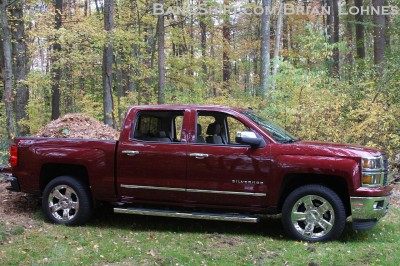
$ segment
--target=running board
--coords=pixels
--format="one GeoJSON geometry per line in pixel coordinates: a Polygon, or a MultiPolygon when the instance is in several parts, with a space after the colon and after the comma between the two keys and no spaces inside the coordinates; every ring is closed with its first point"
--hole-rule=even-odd
{"type": "Polygon", "coordinates": [[[217,214],[213,213],[191,212],[182,212],[166,210],[149,209],[139,208],[114,208],[114,212],[117,213],[129,214],[144,215],[154,216],[173,217],[195,219],[215,220],[222,221],[229,221],[240,222],[255,223],[259,222],[259,217],[242,215],[232,214],[217,214]]]}

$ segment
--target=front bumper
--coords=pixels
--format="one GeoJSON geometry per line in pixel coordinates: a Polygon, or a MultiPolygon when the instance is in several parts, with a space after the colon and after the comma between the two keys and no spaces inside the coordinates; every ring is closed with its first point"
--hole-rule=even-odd
{"type": "Polygon", "coordinates": [[[350,197],[350,201],[352,213],[353,228],[357,230],[367,229],[373,227],[379,219],[386,215],[389,209],[390,203],[391,194],[386,196],[380,197],[350,197]]]}

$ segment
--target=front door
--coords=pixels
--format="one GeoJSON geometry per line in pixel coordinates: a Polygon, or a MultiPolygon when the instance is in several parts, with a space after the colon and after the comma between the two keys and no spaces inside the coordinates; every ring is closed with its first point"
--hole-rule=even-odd
{"type": "Polygon", "coordinates": [[[196,140],[188,145],[187,151],[188,158],[187,198],[190,203],[199,203],[213,205],[250,206],[255,207],[265,205],[267,189],[266,179],[270,173],[269,147],[261,148],[252,148],[249,146],[235,143],[235,137],[236,131],[245,130],[250,130],[248,126],[239,121],[233,117],[221,112],[204,112],[200,111],[196,113],[197,119],[197,125],[196,140]],[[207,129],[203,132],[199,132],[199,129],[207,129]]]}

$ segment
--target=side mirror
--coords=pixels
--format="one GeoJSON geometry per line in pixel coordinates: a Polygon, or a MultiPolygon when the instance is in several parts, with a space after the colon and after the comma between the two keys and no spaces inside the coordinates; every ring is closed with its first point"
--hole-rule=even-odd
{"type": "Polygon", "coordinates": [[[259,148],[265,147],[266,144],[263,138],[257,136],[254,132],[248,131],[239,131],[236,134],[236,136],[235,140],[237,143],[250,145],[253,148],[261,147],[259,148]]]}

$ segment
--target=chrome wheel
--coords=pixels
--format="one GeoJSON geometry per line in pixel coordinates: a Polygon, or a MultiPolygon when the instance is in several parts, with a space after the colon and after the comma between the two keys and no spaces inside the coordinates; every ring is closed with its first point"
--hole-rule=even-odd
{"type": "Polygon", "coordinates": [[[71,187],[67,185],[58,185],[53,188],[50,192],[48,198],[48,207],[51,214],[56,220],[66,222],[72,220],[78,214],[79,208],[79,198],[76,191],[71,187]]]}
{"type": "Polygon", "coordinates": [[[335,214],[334,209],[330,203],[324,198],[320,196],[314,195],[306,195],[297,200],[292,209],[291,214],[291,221],[296,231],[303,236],[307,238],[315,239],[320,238],[324,236],[330,232],[334,225],[335,221],[335,214]]]}

